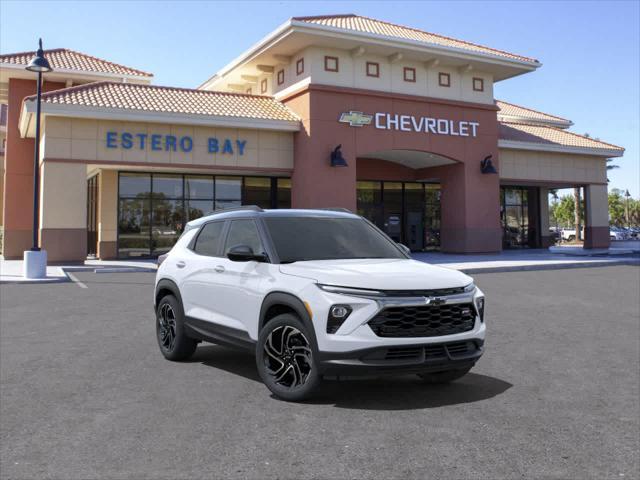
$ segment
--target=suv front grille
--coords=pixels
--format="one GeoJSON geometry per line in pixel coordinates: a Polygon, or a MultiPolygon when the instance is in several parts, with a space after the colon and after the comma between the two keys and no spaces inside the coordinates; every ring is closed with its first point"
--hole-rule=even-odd
{"type": "Polygon", "coordinates": [[[401,364],[445,361],[449,359],[454,360],[461,360],[477,353],[481,348],[481,343],[477,340],[469,340],[465,341],[447,343],[420,345],[387,347],[383,348],[378,348],[362,357],[361,360],[365,362],[381,362],[381,361],[401,364]]]}
{"type": "Polygon", "coordinates": [[[453,287],[451,288],[423,290],[384,290],[383,292],[385,296],[390,297],[437,297],[455,295],[464,293],[465,287],[453,287]]]}
{"type": "Polygon", "coordinates": [[[388,307],[382,310],[372,319],[368,323],[376,335],[382,337],[431,337],[455,334],[465,332],[473,329],[475,321],[475,311],[471,302],[462,304],[447,304],[435,306],[409,306],[388,307]]]}

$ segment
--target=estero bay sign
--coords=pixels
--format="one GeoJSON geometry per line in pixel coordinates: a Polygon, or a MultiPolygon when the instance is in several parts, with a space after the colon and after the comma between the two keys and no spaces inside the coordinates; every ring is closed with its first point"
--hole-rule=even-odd
{"type": "MultiPolygon", "coordinates": [[[[160,134],[121,132],[108,131],[106,134],[106,147],[109,148],[135,149],[144,150],[148,148],[153,151],[192,152],[194,143],[192,136],[180,136],[160,134]]],[[[209,137],[207,140],[207,147],[208,153],[213,154],[217,153],[224,154],[234,154],[243,155],[247,141],[243,140],[219,139],[215,137],[209,137]]]]}
{"type": "Polygon", "coordinates": [[[448,119],[444,119],[427,117],[418,117],[411,115],[393,114],[382,112],[378,112],[372,115],[357,111],[342,112],[338,121],[342,123],[347,123],[353,127],[360,127],[374,123],[375,128],[385,130],[392,130],[442,135],[470,137],[476,137],[478,132],[479,122],[467,121],[456,121],[448,119]]]}

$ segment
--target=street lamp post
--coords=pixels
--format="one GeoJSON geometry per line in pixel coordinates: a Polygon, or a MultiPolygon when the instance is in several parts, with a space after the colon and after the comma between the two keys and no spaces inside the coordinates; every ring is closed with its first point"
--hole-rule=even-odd
{"type": "Polygon", "coordinates": [[[51,72],[52,69],[44,54],[42,47],[42,41],[40,38],[38,50],[26,68],[27,71],[37,72],[37,100],[34,154],[33,200],[33,234],[32,249],[24,252],[24,268],[23,273],[26,278],[46,278],[47,252],[39,247],[39,237],[38,233],[39,227],[39,160],[40,138],[41,106],[42,74],[47,72],[51,72]]]}
{"type": "Polygon", "coordinates": [[[626,199],[625,206],[625,218],[627,225],[627,226],[630,230],[630,224],[629,205],[630,193],[628,189],[627,189],[624,195],[625,195],[625,201],[626,199]]]}

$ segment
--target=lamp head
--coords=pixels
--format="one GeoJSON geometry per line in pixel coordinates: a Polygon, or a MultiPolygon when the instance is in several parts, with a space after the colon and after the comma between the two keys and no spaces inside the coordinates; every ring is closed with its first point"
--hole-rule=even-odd
{"type": "Polygon", "coordinates": [[[339,144],[331,153],[330,159],[330,163],[332,167],[347,167],[348,165],[346,161],[343,157],[341,151],[341,144],[339,144]]]}
{"type": "Polygon", "coordinates": [[[42,47],[42,41],[43,40],[39,39],[39,47],[35,55],[25,69],[29,71],[43,73],[50,72],[53,70],[50,64],[44,55],[42,47]]]}

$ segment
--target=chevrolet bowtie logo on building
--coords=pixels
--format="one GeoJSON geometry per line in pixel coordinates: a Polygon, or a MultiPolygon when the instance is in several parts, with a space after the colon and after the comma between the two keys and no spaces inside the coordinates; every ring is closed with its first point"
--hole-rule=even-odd
{"type": "Polygon", "coordinates": [[[358,111],[350,111],[348,112],[343,112],[340,117],[339,122],[343,123],[347,123],[353,127],[361,127],[365,125],[369,125],[372,123],[373,115],[366,114],[362,112],[358,111]]]}

